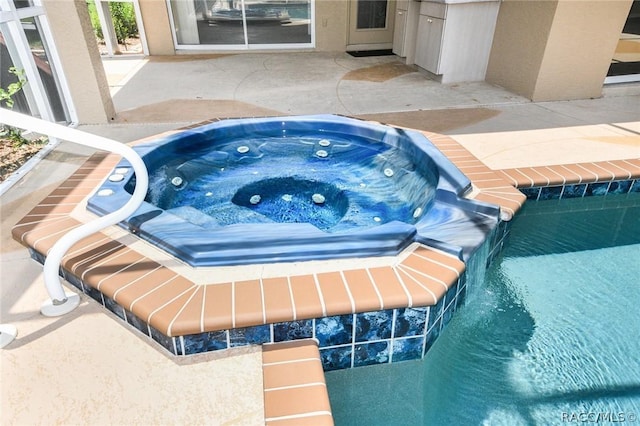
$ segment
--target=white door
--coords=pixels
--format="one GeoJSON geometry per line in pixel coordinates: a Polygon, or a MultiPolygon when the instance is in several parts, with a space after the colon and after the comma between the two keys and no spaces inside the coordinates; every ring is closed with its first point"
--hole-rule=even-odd
{"type": "Polygon", "coordinates": [[[393,42],[395,4],[395,0],[351,0],[349,10],[349,29],[347,50],[368,50],[391,49],[393,42]]]}

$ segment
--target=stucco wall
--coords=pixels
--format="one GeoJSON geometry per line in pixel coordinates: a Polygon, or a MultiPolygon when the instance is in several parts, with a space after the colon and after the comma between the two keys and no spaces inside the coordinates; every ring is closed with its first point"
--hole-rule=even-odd
{"type": "Polygon", "coordinates": [[[153,0],[139,0],[140,7],[145,33],[150,55],[173,55],[175,52],[168,12],[167,4],[165,1],[153,0]]]}
{"type": "Polygon", "coordinates": [[[548,35],[550,31],[558,1],[532,1],[506,0],[501,3],[498,15],[491,53],[486,75],[486,80],[493,83],[530,98],[534,95],[535,85],[540,69],[546,46],[548,35]]]}
{"type": "Polygon", "coordinates": [[[45,0],[43,3],[63,69],[70,91],[78,122],[84,124],[109,122],[115,115],[115,109],[109,92],[109,88],[92,28],[85,0],[45,0]]]}
{"type": "Polygon", "coordinates": [[[316,50],[323,51],[344,51],[347,43],[347,37],[349,2],[344,0],[316,0],[315,4],[316,18],[316,50]]]}
{"type": "Polygon", "coordinates": [[[547,46],[532,99],[536,101],[563,99],[575,99],[601,97],[603,84],[620,35],[630,9],[632,2],[627,0],[591,1],[579,1],[561,0],[558,4],[553,25],[548,40],[547,46]]]}
{"type": "Polygon", "coordinates": [[[602,86],[618,39],[633,0],[583,1],[570,0],[540,1],[506,0],[501,4],[486,80],[536,101],[577,99],[601,96],[602,86]]]}

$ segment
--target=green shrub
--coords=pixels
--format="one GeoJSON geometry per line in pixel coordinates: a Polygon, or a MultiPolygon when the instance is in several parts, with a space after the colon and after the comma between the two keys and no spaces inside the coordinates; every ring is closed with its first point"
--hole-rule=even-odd
{"type": "Polygon", "coordinates": [[[88,0],[87,3],[90,18],[91,22],[95,35],[98,39],[102,41],[104,39],[100,22],[97,12],[95,2],[94,0],[88,0]]]}
{"type": "Polygon", "coordinates": [[[133,5],[132,3],[124,2],[110,2],[109,7],[112,17],[117,40],[119,44],[124,44],[126,39],[132,37],[138,37],[138,32],[133,5]]]}
{"type": "MultiPolygon", "coordinates": [[[[127,2],[109,2],[109,8],[112,19],[118,44],[124,44],[126,39],[138,36],[138,31],[133,3],[127,2]]],[[[96,8],[95,0],[88,0],[87,4],[92,25],[96,37],[100,40],[105,40],[96,8]]]]}
{"type": "MultiPolygon", "coordinates": [[[[14,105],[14,101],[13,96],[22,90],[27,81],[24,76],[25,72],[14,67],[9,67],[8,72],[16,77],[16,81],[8,85],[6,89],[1,87],[0,88],[0,104],[4,104],[7,109],[12,109],[14,105]]],[[[21,146],[30,141],[22,136],[22,131],[15,127],[3,124],[0,127],[0,138],[12,141],[13,145],[17,147],[21,146]]]]}

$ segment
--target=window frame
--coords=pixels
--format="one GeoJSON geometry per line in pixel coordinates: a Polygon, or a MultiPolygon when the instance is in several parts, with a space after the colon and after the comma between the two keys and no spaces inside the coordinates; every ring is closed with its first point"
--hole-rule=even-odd
{"type": "MultiPolygon", "coordinates": [[[[176,26],[171,0],[165,0],[169,17],[171,32],[175,50],[208,51],[214,50],[219,51],[258,50],[284,50],[305,49],[316,48],[315,26],[316,22],[315,9],[315,0],[309,0],[310,13],[309,20],[310,20],[309,27],[311,39],[309,43],[288,43],[266,44],[250,44],[247,32],[247,23],[245,14],[243,13],[243,24],[244,44],[179,44],[177,37],[176,26]]],[[[245,8],[245,0],[240,0],[244,12],[245,8]]]]}
{"type": "Polygon", "coordinates": [[[77,116],[55,44],[51,30],[47,19],[45,10],[40,0],[33,0],[33,6],[16,8],[13,0],[0,0],[0,27],[5,37],[12,61],[24,70],[30,93],[26,96],[32,115],[50,121],[55,121],[55,115],[52,109],[50,100],[39,72],[23,27],[22,19],[33,18],[42,40],[44,49],[51,68],[63,109],[66,123],[72,123],[77,122],[77,116]],[[12,50],[16,57],[11,54],[12,50]]]}

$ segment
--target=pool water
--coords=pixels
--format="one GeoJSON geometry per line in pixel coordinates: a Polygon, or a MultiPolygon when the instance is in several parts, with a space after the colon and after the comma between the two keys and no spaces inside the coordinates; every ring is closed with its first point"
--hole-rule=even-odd
{"type": "Polygon", "coordinates": [[[285,134],[250,136],[211,143],[205,148],[178,151],[167,161],[150,169],[150,188],[148,202],[186,220],[206,228],[249,223],[309,223],[326,232],[337,232],[378,226],[393,221],[413,224],[426,212],[436,196],[437,172],[424,167],[418,168],[408,154],[400,149],[353,135],[348,139],[335,134],[290,131],[285,134]],[[314,194],[320,201],[313,202],[314,194]]]}
{"type": "Polygon", "coordinates": [[[589,422],[633,422],[640,413],[640,320],[638,313],[640,292],[640,193],[557,201],[528,202],[513,224],[510,244],[488,270],[485,285],[470,292],[467,305],[460,309],[423,360],[326,373],[327,383],[336,425],[544,425],[589,422]]]}
{"type": "MultiPolygon", "coordinates": [[[[420,132],[333,115],[303,116],[221,120],[168,134],[135,146],[149,171],[149,189],[145,200],[133,215],[120,223],[122,227],[193,267],[250,264],[398,255],[413,242],[425,244],[464,258],[482,243],[498,223],[499,207],[489,203],[463,198],[471,189],[471,181],[420,132]]],[[[99,215],[111,213],[129,201],[135,185],[135,177],[129,161],[122,160],[86,204],[88,210],[99,215]]]]}

